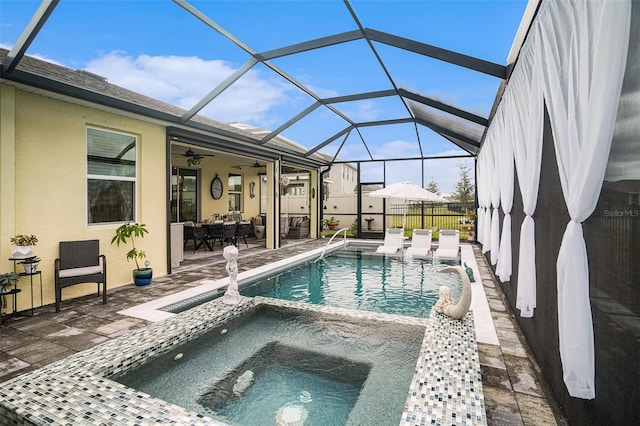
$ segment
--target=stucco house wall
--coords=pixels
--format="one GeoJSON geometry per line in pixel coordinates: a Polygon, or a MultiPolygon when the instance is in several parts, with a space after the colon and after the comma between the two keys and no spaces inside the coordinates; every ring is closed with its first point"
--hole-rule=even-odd
{"type": "MultiPolygon", "coordinates": [[[[131,271],[134,266],[126,261],[126,248],[109,244],[114,232],[121,223],[91,225],[87,224],[87,144],[86,130],[89,126],[137,135],[137,176],[135,221],[146,224],[150,232],[138,245],[145,251],[156,276],[166,275],[167,220],[166,215],[166,136],[165,127],[138,119],[21,90],[1,83],[2,109],[0,115],[2,154],[0,165],[2,184],[0,219],[0,271],[7,272],[12,270],[9,238],[15,234],[35,234],[39,240],[33,252],[42,259],[39,268],[42,272],[43,290],[42,298],[44,305],[54,303],[54,261],[58,256],[59,242],[68,240],[99,239],[101,252],[106,255],[108,264],[108,287],[112,288],[130,284],[132,280],[131,271]]],[[[96,284],[84,284],[63,289],[63,299],[95,292],[96,284]]],[[[30,307],[29,285],[21,283],[22,292],[18,298],[18,310],[30,307]]],[[[40,306],[39,284],[34,286],[34,305],[40,306]]]]}

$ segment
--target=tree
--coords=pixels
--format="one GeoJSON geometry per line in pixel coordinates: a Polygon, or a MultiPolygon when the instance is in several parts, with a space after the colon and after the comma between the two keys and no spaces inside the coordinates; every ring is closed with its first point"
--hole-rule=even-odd
{"type": "Polygon", "coordinates": [[[427,190],[436,194],[440,195],[440,193],[437,182],[436,183],[433,179],[433,177],[430,182],[428,184],[426,188],[427,190]]]}
{"type": "Polygon", "coordinates": [[[453,200],[462,203],[469,203],[475,201],[475,188],[474,184],[470,178],[470,168],[464,164],[460,164],[459,169],[460,177],[459,181],[455,185],[454,192],[451,197],[453,200]]]}

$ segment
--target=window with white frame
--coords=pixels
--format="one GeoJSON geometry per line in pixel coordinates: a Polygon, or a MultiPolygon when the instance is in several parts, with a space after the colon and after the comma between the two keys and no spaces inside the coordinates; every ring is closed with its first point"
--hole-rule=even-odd
{"type": "Polygon", "coordinates": [[[242,187],[243,189],[242,180],[242,175],[238,174],[234,174],[230,173],[228,179],[228,189],[229,207],[229,211],[233,211],[238,212],[242,211],[242,187]]]}
{"type": "Polygon", "coordinates": [[[136,153],[137,137],[134,135],[88,127],[87,135],[87,215],[89,224],[94,224],[131,221],[135,220],[136,171],[136,153]]]}
{"type": "Polygon", "coordinates": [[[287,187],[286,192],[287,190],[287,195],[296,196],[304,196],[305,194],[305,183],[301,182],[291,182],[287,187]]]}

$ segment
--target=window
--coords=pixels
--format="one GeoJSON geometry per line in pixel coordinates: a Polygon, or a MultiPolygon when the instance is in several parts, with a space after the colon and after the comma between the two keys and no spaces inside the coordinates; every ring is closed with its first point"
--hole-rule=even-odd
{"type": "Polygon", "coordinates": [[[287,187],[287,195],[296,196],[304,196],[305,194],[305,184],[303,183],[290,183],[287,187]]]}
{"type": "Polygon", "coordinates": [[[87,128],[87,194],[88,224],[134,221],[136,185],[136,151],[137,137],[129,134],[119,133],[93,128],[87,128]]]}
{"type": "Polygon", "coordinates": [[[242,186],[242,175],[236,174],[229,174],[228,183],[229,210],[230,211],[242,211],[242,186]]]}

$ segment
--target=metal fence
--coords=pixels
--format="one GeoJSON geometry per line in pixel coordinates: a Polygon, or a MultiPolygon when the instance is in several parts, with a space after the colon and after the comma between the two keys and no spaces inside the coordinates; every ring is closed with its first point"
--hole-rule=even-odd
{"type": "Polygon", "coordinates": [[[457,229],[462,232],[475,234],[475,225],[474,221],[475,213],[474,203],[446,203],[414,202],[406,205],[402,204],[393,204],[388,215],[389,224],[394,227],[401,227],[404,214],[406,209],[406,220],[405,229],[457,229]]]}

